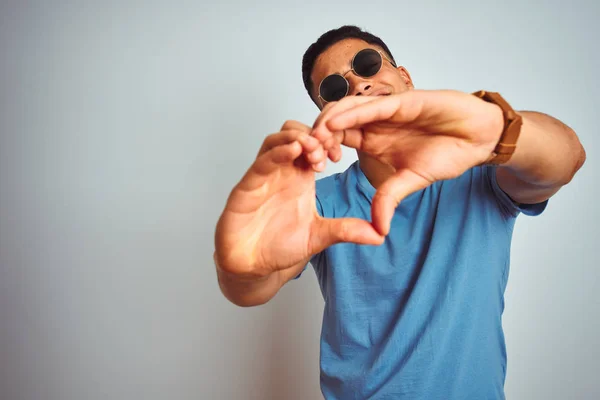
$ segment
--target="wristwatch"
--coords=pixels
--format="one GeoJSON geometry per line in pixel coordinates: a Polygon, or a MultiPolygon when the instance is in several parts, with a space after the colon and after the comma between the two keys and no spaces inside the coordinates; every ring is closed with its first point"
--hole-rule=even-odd
{"type": "Polygon", "coordinates": [[[499,141],[490,157],[485,163],[497,165],[505,163],[510,159],[516,148],[516,144],[520,133],[523,121],[521,115],[515,112],[505,99],[498,93],[481,90],[473,93],[477,97],[485,101],[498,105],[502,110],[504,121],[504,127],[499,141]]]}

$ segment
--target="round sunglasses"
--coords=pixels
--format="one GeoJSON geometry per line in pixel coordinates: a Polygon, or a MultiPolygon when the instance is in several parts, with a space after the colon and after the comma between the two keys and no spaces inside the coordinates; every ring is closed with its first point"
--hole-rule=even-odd
{"type": "Polygon", "coordinates": [[[329,75],[322,80],[319,86],[319,98],[323,103],[337,101],[348,95],[350,86],[345,76],[349,72],[353,72],[360,77],[367,78],[374,76],[379,72],[382,66],[384,58],[396,67],[395,63],[386,56],[383,52],[370,48],[365,48],[355,54],[351,61],[351,69],[342,75],[338,73],[329,75]]]}

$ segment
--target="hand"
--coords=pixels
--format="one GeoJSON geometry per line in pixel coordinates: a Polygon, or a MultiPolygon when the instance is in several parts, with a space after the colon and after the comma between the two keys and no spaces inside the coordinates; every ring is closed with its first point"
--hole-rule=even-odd
{"type": "Polygon", "coordinates": [[[325,219],[318,215],[315,203],[315,176],[310,163],[316,165],[326,160],[326,155],[319,141],[309,135],[311,128],[297,122],[287,122],[279,133],[267,137],[254,163],[233,190],[217,225],[215,238],[216,246],[216,257],[220,268],[237,275],[252,278],[264,277],[276,271],[292,267],[329,246],[342,241],[376,245],[381,244],[384,240],[367,221],[347,218],[335,219],[325,219]]]}
{"type": "Polygon", "coordinates": [[[346,97],[323,111],[314,126],[313,135],[321,141],[333,161],[339,159],[339,143],[372,155],[395,168],[397,172],[379,187],[372,203],[372,223],[381,234],[387,234],[395,208],[408,195],[424,188],[436,181],[455,178],[469,169],[486,161],[494,150],[503,128],[503,117],[499,107],[469,94],[455,91],[433,91],[411,90],[400,94],[382,97],[346,97]]]}

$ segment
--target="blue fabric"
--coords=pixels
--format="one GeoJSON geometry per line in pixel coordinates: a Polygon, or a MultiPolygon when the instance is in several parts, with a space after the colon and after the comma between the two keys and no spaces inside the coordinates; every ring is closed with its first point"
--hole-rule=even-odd
{"type": "MultiPolygon", "coordinates": [[[[510,242],[516,217],[521,212],[530,215],[541,214],[547,202],[519,209],[497,185],[494,166],[475,167],[456,179],[439,182],[406,198],[396,210],[389,235],[382,246],[365,246],[343,243],[332,246],[312,258],[311,262],[316,272],[325,302],[321,340],[321,389],[326,399],[445,399],[503,399],[507,357],[501,319],[509,267],[510,242]]],[[[316,184],[317,210],[324,217],[357,217],[370,220],[371,200],[375,192],[356,161],[346,172],[318,180],[316,184]]]]}

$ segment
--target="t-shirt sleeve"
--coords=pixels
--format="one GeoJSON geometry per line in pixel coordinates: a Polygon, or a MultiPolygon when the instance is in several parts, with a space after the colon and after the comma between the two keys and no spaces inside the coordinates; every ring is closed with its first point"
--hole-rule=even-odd
{"type": "Polygon", "coordinates": [[[513,201],[500,187],[497,181],[497,166],[485,166],[484,171],[492,191],[494,194],[502,211],[506,216],[515,218],[520,213],[530,216],[536,216],[541,214],[547,206],[549,200],[534,204],[520,204],[513,201]]]}
{"type": "MultiPolygon", "coordinates": [[[[319,265],[321,257],[322,257],[322,252],[316,254],[311,257],[310,262],[315,268],[319,265]]],[[[323,208],[318,196],[315,196],[316,206],[317,211],[320,216],[323,217],[324,215],[323,208]]],[[[308,265],[309,264],[305,265],[303,269],[294,279],[298,279],[306,269],[308,265]]]]}

